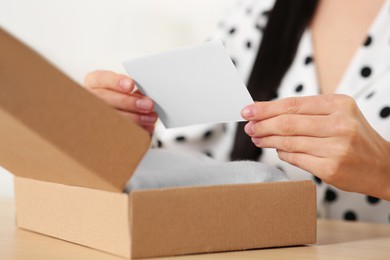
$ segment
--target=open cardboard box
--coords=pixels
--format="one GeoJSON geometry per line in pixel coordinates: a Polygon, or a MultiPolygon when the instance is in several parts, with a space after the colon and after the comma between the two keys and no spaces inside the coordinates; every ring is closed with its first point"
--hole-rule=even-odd
{"type": "Polygon", "coordinates": [[[126,183],[149,147],[150,139],[148,134],[136,125],[123,118],[107,105],[80,87],[27,47],[0,29],[0,164],[15,174],[15,190],[17,221],[19,227],[125,257],[140,258],[297,245],[316,243],[316,218],[315,185],[310,181],[296,181],[269,183],[172,188],[153,190],[132,191],[129,195],[122,192],[126,183]]]}

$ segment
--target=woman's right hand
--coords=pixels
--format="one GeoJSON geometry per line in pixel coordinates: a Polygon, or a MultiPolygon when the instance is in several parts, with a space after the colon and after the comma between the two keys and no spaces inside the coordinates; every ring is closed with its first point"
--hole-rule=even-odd
{"type": "Polygon", "coordinates": [[[150,133],[153,133],[154,129],[154,125],[157,120],[157,114],[154,110],[154,104],[152,100],[144,95],[135,88],[135,83],[133,79],[125,75],[118,74],[110,71],[95,71],[87,74],[84,80],[84,86],[91,92],[105,101],[119,112],[120,114],[138,124],[150,133]]]}

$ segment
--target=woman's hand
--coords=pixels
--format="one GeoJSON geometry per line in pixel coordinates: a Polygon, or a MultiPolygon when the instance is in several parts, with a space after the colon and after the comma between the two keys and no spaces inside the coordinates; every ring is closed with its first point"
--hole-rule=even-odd
{"type": "Polygon", "coordinates": [[[325,182],[344,190],[358,192],[390,200],[390,143],[383,139],[368,123],[352,98],[348,96],[334,94],[308,97],[290,98],[268,102],[259,102],[248,106],[242,110],[242,117],[250,121],[245,127],[246,133],[251,136],[254,144],[259,147],[270,148],[276,148],[280,159],[305,170],[319,177],[325,182]]]}
{"type": "Polygon", "coordinates": [[[154,109],[154,104],[151,99],[143,95],[137,90],[135,88],[134,80],[127,76],[114,73],[110,71],[95,71],[86,75],[84,82],[84,86],[90,91],[116,109],[120,114],[141,126],[150,133],[153,133],[154,129],[154,125],[157,119],[157,115],[154,109]]]}

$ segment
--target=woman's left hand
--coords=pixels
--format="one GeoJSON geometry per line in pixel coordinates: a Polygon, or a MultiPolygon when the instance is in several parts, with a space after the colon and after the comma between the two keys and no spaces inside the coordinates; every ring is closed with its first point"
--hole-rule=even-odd
{"type": "Polygon", "coordinates": [[[266,148],[276,148],[280,159],[305,170],[320,178],[325,182],[347,191],[358,192],[385,199],[390,200],[390,143],[383,139],[368,123],[352,98],[345,95],[331,94],[333,95],[325,95],[284,99],[270,102],[258,102],[243,109],[242,116],[250,122],[245,126],[245,130],[256,146],[266,148]]]}

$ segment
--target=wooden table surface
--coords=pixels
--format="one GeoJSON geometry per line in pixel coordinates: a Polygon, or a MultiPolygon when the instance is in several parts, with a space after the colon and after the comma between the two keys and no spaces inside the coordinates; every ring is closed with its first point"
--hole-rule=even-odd
{"type": "MultiPolygon", "coordinates": [[[[174,257],[162,258],[157,259],[194,260],[213,259],[306,259],[390,259],[390,225],[353,222],[332,221],[318,220],[318,241],[317,245],[242,251],[174,257]]],[[[13,199],[0,198],[0,260],[7,260],[13,259],[22,260],[32,260],[36,259],[43,260],[49,259],[62,260],[76,260],[81,259],[86,260],[90,259],[99,260],[117,260],[122,258],[64,241],[16,228],[15,223],[15,212],[13,199]]]]}

